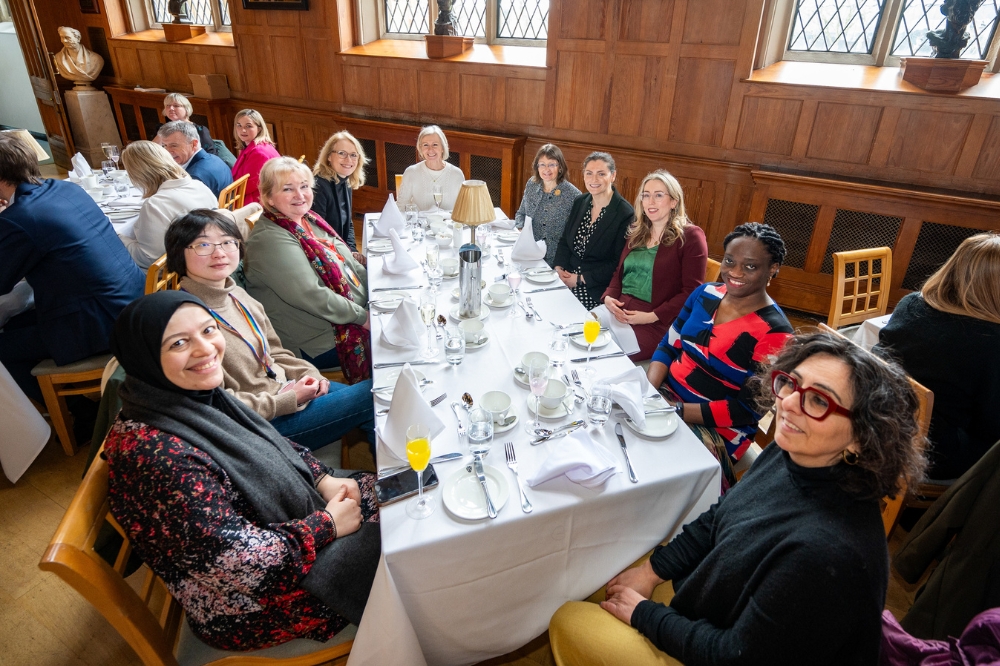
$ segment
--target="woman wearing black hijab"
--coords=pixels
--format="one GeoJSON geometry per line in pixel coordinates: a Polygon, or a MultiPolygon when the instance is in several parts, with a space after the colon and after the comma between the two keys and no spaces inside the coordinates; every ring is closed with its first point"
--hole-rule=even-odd
{"type": "Polygon", "coordinates": [[[143,297],[124,309],[116,322],[110,347],[128,375],[120,393],[124,406],[106,440],[104,453],[109,465],[110,510],[127,533],[136,552],[164,582],[183,607],[193,632],[209,645],[228,650],[248,650],[268,647],[301,637],[325,642],[351,622],[359,623],[379,559],[380,540],[373,474],[360,472],[343,479],[298,446],[283,438],[268,422],[220,388],[225,340],[202,301],[185,292],[165,291],[143,297]]]}

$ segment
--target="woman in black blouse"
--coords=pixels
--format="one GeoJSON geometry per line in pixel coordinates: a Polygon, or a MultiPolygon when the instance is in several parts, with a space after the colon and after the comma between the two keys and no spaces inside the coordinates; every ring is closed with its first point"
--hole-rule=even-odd
{"type": "Polygon", "coordinates": [[[332,135],[325,143],[313,168],[313,173],[316,177],[314,187],[314,200],[311,210],[325,220],[342,237],[353,252],[357,252],[352,213],[352,192],[365,184],[364,165],[369,162],[359,141],[347,131],[341,131],[332,135]]]}
{"type": "Polygon", "coordinates": [[[613,185],[616,176],[615,163],[611,155],[603,152],[593,152],[584,160],[583,175],[587,192],[575,200],[555,255],[555,268],[564,284],[571,289],[585,307],[591,309],[599,305],[601,297],[611,281],[626,242],[627,229],[635,217],[634,209],[617,191],[613,185]]]}

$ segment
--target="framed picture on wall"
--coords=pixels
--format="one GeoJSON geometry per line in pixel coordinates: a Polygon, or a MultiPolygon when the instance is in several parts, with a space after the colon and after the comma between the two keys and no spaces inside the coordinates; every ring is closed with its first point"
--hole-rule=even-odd
{"type": "Polygon", "coordinates": [[[82,13],[96,14],[100,14],[99,7],[99,3],[95,0],[79,0],[80,7],[82,13]]]}
{"type": "Polygon", "coordinates": [[[242,0],[243,9],[260,10],[308,10],[308,0],[242,0]]]}

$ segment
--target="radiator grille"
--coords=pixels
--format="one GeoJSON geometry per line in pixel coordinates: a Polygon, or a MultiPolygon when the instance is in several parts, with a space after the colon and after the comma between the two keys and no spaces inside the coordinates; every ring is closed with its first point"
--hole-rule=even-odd
{"type": "Polygon", "coordinates": [[[785,265],[797,268],[804,268],[810,240],[819,210],[819,206],[777,199],[769,199],[766,209],[763,222],[771,225],[779,232],[786,246],[786,251],[785,265]]]}
{"type": "Polygon", "coordinates": [[[901,286],[905,289],[916,290],[948,259],[966,238],[983,232],[983,230],[928,222],[923,222],[914,250],[901,286]]]}
{"type": "Polygon", "coordinates": [[[157,110],[153,108],[142,106],[140,112],[143,126],[145,130],[145,134],[148,140],[154,140],[157,131],[161,124],[157,110]]]}
{"type": "Polygon", "coordinates": [[[501,201],[502,169],[502,161],[500,158],[475,155],[470,155],[470,175],[472,179],[476,179],[483,180],[487,185],[492,202],[496,207],[501,201]]]}
{"type": "Polygon", "coordinates": [[[405,145],[385,142],[385,149],[387,184],[390,190],[395,191],[395,176],[404,172],[406,168],[410,166],[416,162],[416,151],[414,145],[405,145]]]}
{"type": "Polygon", "coordinates": [[[836,213],[829,241],[820,272],[830,274],[833,270],[832,253],[838,252],[880,247],[894,247],[899,228],[902,223],[902,218],[841,209],[836,213]]]}

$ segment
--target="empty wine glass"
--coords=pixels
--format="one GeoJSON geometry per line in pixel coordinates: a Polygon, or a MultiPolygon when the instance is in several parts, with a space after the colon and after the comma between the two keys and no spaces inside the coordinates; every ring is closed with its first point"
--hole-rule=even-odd
{"type": "Polygon", "coordinates": [[[536,430],[540,426],[539,422],[540,400],[546,389],[548,384],[548,359],[543,356],[540,358],[533,358],[530,362],[527,368],[528,382],[531,392],[535,399],[535,417],[533,425],[527,424],[526,429],[530,434],[534,435],[536,430]]]}
{"type": "Polygon", "coordinates": [[[102,144],[102,149],[105,155],[114,162],[116,170],[120,158],[120,154],[119,147],[115,145],[111,144],[102,144]]]}

